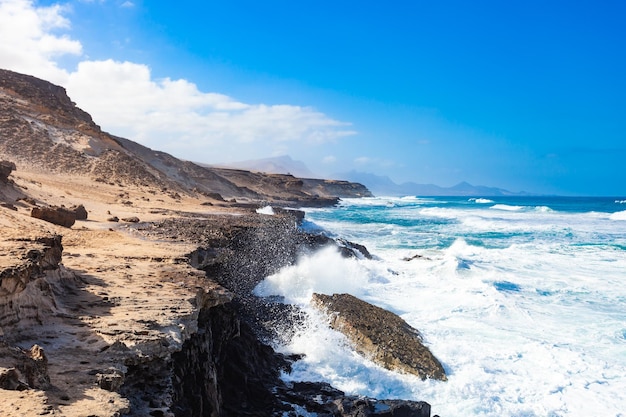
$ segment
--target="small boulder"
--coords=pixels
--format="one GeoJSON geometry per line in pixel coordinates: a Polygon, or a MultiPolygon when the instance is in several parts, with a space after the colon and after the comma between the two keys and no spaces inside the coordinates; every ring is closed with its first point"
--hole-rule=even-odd
{"type": "Polygon", "coordinates": [[[133,216],[133,217],[122,218],[121,220],[125,222],[132,223],[136,223],[140,222],[140,219],[137,217],[133,216]]]}
{"type": "Polygon", "coordinates": [[[24,349],[17,347],[10,347],[5,343],[0,343],[0,355],[6,361],[13,364],[10,368],[0,368],[0,389],[15,390],[23,390],[31,388],[45,390],[50,388],[50,378],[48,372],[48,361],[42,348],[38,345],[34,345],[29,349],[24,349]]]}
{"type": "Polygon", "coordinates": [[[221,201],[225,201],[221,194],[220,194],[216,192],[211,192],[204,194],[208,197],[214,200],[221,201]]]}
{"type": "Polygon", "coordinates": [[[106,371],[101,373],[97,373],[96,377],[96,381],[99,387],[105,390],[113,392],[118,392],[123,384],[124,382],[124,374],[119,370],[115,368],[110,368],[106,371]]]}
{"type": "Polygon", "coordinates": [[[35,344],[28,350],[24,351],[25,358],[24,362],[20,365],[18,367],[26,379],[30,387],[38,389],[46,389],[50,387],[50,378],[48,372],[48,360],[43,349],[39,345],[35,344]]]}
{"type": "Polygon", "coordinates": [[[74,212],[62,207],[52,206],[47,207],[33,207],[31,211],[31,217],[36,218],[55,224],[66,227],[70,227],[75,224],[76,219],[76,215],[74,212]]]}
{"type": "Polygon", "coordinates": [[[84,206],[85,205],[79,204],[81,205],[71,207],[70,210],[74,212],[76,216],[76,220],[87,220],[88,216],[88,213],[84,206]]]}
{"type": "Polygon", "coordinates": [[[21,376],[19,372],[16,368],[0,368],[0,389],[7,390],[15,390],[20,391],[28,389],[30,387],[25,382],[21,381],[21,376]]]}
{"type": "Polygon", "coordinates": [[[3,160],[4,161],[0,161],[0,182],[5,183],[5,184],[9,182],[8,178],[12,171],[16,170],[16,166],[15,163],[9,161],[3,160]]]}

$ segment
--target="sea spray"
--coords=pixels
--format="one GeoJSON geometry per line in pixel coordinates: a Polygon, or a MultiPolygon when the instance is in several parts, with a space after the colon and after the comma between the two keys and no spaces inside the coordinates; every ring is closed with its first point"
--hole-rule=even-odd
{"type": "Polygon", "coordinates": [[[626,220],[620,199],[501,198],[483,204],[466,198],[386,199],[346,200],[338,208],[309,210],[306,218],[334,235],[365,244],[376,257],[372,260],[343,259],[330,252],[301,259],[298,264],[273,276],[281,284],[265,282],[267,293],[281,293],[306,309],[309,315],[290,343],[281,347],[285,351],[307,354],[304,359],[295,363],[293,373],[284,378],[324,380],[352,394],[430,401],[433,414],[497,416],[506,415],[545,416],[587,415],[622,416],[626,406],[626,279],[626,220]],[[450,379],[446,382],[426,381],[387,371],[356,355],[342,336],[327,328],[325,319],[308,306],[307,296],[312,292],[348,292],[396,313],[421,332],[431,351],[441,360],[450,379]]]}
{"type": "Polygon", "coordinates": [[[263,280],[255,289],[255,294],[260,296],[281,295],[289,303],[301,305],[308,304],[314,292],[329,294],[336,293],[349,293],[355,295],[360,294],[367,284],[367,270],[355,259],[344,259],[335,246],[328,246],[309,256],[302,256],[295,265],[287,267],[263,280]]]}

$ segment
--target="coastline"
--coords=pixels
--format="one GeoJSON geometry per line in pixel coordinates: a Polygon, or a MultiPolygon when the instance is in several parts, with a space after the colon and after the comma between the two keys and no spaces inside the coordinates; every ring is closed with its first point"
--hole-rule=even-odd
{"type": "MultiPolygon", "coordinates": [[[[302,232],[297,228],[302,212],[278,209],[275,215],[258,214],[251,208],[203,205],[201,200],[185,197],[168,200],[140,187],[128,189],[121,201],[112,201],[111,187],[19,170],[12,174],[15,188],[36,200],[44,199],[50,204],[84,204],[90,216],[68,229],[27,216],[31,205],[22,199],[13,203],[15,209],[1,208],[3,256],[3,317],[13,310],[17,319],[3,322],[0,359],[3,370],[17,368],[19,381],[28,384],[28,364],[35,360],[28,352],[35,344],[41,348],[41,384],[32,383],[23,390],[0,390],[0,415],[14,416],[47,414],[69,416],[92,415],[105,416],[128,415],[192,416],[213,415],[274,415],[311,409],[336,415],[382,415],[393,415],[412,409],[413,415],[428,416],[431,410],[427,403],[395,400],[387,401],[347,396],[327,384],[311,382],[285,383],[279,377],[297,357],[283,357],[266,344],[278,332],[287,332],[299,313],[286,304],[265,302],[250,293],[256,284],[266,276],[295,261],[298,253],[337,243],[326,237],[302,232]],[[57,262],[40,266],[9,294],[7,275],[42,258],[49,249],[57,252],[57,262]],[[111,213],[121,218],[138,217],[140,222],[108,222],[111,213]],[[41,244],[41,238],[52,239],[55,244],[41,244]]],[[[342,241],[343,251],[351,252],[342,241]]]]}
{"type": "Polygon", "coordinates": [[[0,294],[0,414],[4,416],[45,415],[80,416],[163,416],[298,415],[309,413],[340,416],[401,415],[429,416],[431,408],[424,402],[380,400],[347,396],[326,384],[303,381],[285,383],[279,377],[297,357],[278,355],[267,343],[278,334],[289,334],[300,313],[293,307],[254,296],[251,291],[262,278],[295,261],[297,253],[335,244],[344,255],[353,254],[350,243],[300,232],[297,226],[304,214],[285,207],[336,205],[339,198],[371,196],[362,184],[201,166],[105,132],[67,96],[63,88],[30,76],[0,69],[0,294]],[[255,210],[271,204],[274,216],[262,215],[255,210]]]}

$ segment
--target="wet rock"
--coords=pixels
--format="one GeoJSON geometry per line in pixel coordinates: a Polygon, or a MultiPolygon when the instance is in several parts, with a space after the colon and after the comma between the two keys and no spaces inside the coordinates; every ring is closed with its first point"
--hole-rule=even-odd
{"type": "Polygon", "coordinates": [[[403,258],[403,261],[408,261],[406,262],[412,261],[417,259],[422,260],[430,260],[430,258],[424,256],[419,254],[417,254],[412,256],[403,258]]]}
{"type": "Polygon", "coordinates": [[[76,219],[76,215],[74,212],[62,207],[52,206],[47,207],[33,207],[31,211],[31,217],[36,218],[58,225],[65,227],[70,227],[75,224],[76,219]]]}
{"type": "Polygon", "coordinates": [[[313,294],[312,303],[331,316],[331,327],[345,334],[351,341],[358,352],[384,367],[388,369],[416,375],[423,379],[429,378],[445,381],[447,377],[441,364],[422,342],[422,338],[418,331],[410,326],[402,319],[393,313],[368,303],[348,294],[335,294],[331,296],[320,294],[313,294]]]}
{"type": "Polygon", "coordinates": [[[374,416],[385,417],[430,417],[430,405],[425,402],[421,402],[402,400],[379,400],[367,397],[355,396],[348,396],[324,382],[296,382],[280,388],[278,392],[285,404],[289,404],[294,410],[286,415],[294,415],[295,410],[303,410],[314,415],[323,416],[364,417],[374,416]]]}

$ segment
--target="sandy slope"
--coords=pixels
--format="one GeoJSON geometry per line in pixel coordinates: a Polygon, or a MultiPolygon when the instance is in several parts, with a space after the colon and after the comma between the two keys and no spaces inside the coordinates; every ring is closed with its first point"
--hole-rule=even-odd
{"type": "MultiPolygon", "coordinates": [[[[13,202],[18,211],[0,207],[0,269],[19,263],[18,255],[22,239],[57,234],[62,235],[64,276],[60,280],[68,285],[55,287],[56,311],[48,317],[40,317],[38,323],[3,329],[5,340],[26,349],[36,343],[42,346],[48,358],[52,388],[46,391],[0,391],[0,416],[26,416],[48,414],[71,416],[111,416],[128,409],[128,400],[116,393],[99,388],[96,383],[97,375],[111,373],[110,368],[123,367],[119,357],[145,354],[167,355],[178,347],[194,326],[198,294],[213,291],[227,297],[217,286],[211,287],[200,272],[191,268],[181,258],[195,248],[192,242],[165,242],[151,241],[133,234],[129,223],[107,221],[112,216],[123,218],[136,216],[142,221],[160,220],[170,216],[197,216],[207,213],[238,214],[237,210],[226,205],[218,206],[200,205],[205,201],[183,196],[178,198],[161,191],[117,186],[74,178],[18,170],[12,174],[17,190],[40,203],[70,206],[83,203],[90,215],[87,221],[77,221],[71,230],[29,217],[31,205],[23,201],[13,202]]],[[[0,363],[0,368],[12,365],[0,363]]]]}

